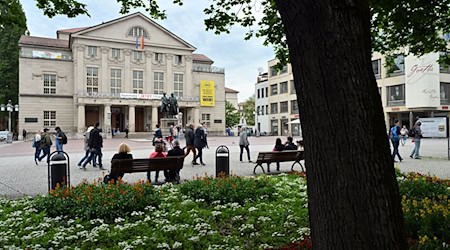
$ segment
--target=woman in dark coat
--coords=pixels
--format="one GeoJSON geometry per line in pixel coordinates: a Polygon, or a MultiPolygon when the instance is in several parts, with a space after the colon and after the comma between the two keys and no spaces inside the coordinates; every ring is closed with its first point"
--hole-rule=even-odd
{"type": "MultiPolygon", "coordinates": [[[[275,145],[273,149],[273,151],[280,152],[286,149],[285,146],[286,145],[283,145],[281,140],[282,139],[278,138],[277,137],[275,145]]],[[[277,171],[279,171],[280,167],[280,163],[278,162],[276,162],[277,167],[277,171]]],[[[270,171],[269,169],[268,172],[270,171]]]]}
{"type": "MultiPolygon", "coordinates": [[[[130,154],[131,150],[128,144],[124,143],[121,143],[119,146],[118,153],[117,153],[112,157],[111,161],[115,159],[133,159],[133,157],[131,153],[130,154]]],[[[118,175],[116,174],[110,174],[109,176],[111,180],[117,181],[119,177],[122,179],[124,174],[123,173],[118,175]]]]}
{"type": "Polygon", "coordinates": [[[206,165],[203,162],[202,154],[202,150],[206,145],[205,136],[204,131],[202,126],[200,126],[195,130],[194,137],[194,145],[198,152],[197,153],[196,158],[195,156],[194,161],[196,164],[198,157],[200,160],[200,164],[204,166],[206,165]]]}

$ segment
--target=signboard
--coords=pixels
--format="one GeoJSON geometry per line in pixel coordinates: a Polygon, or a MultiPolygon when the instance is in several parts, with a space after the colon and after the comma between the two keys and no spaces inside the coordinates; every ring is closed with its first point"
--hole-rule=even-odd
{"type": "Polygon", "coordinates": [[[161,94],[146,94],[128,93],[120,93],[120,98],[129,99],[136,99],[153,100],[159,100],[161,99],[163,95],[161,94]]]}
{"type": "Polygon", "coordinates": [[[200,106],[207,106],[211,107],[215,106],[215,82],[213,81],[201,80],[200,83],[200,106]]]}
{"type": "Polygon", "coordinates": [[[35,58],[52,59],[62,59],[62,53],[55,52],[43,51],[33,51],[32,53],[32,57],[35,58]]]}
{"type": "Polygon", "coordinates": [[[421,129],[423,133],[423,137],[433,137],[438,138],[436,137],[442,138],[446,138],[447,136],[447,117],[435,117],[433,118],[420,118],[421,124],[421,129]]]}
{"type": "Polygon", "coordinates": [[[406,107],[411,108],[436,107],[440,106],[440,93],[439,70],[439,66],[437,61],[439,57],[439,53],[432,53],[419,57],[413,56],[411,55],[406,57],[405,62],[405,71],[406,107]]]}

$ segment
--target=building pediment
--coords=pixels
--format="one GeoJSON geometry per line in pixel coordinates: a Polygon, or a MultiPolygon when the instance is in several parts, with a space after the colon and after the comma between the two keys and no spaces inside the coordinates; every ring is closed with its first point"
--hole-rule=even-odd
{"type": "Polygon", "coordinates": [[[71,34],[71,43],[75,39],[79,38],[80,39],[105,40],[127,44],[135,44],[137,39],[139,44],[143,33],[144,46],[168,47],[172,48],[192,51],[196,50],[196,48],[160,25],[155,22],[141,13],[137,12],[117,19],[81,30],[71,34]]]}

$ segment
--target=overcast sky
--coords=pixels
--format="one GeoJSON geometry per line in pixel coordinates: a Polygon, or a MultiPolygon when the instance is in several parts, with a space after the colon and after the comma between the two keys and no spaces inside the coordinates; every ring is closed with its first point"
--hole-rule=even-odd
{"type": "MultiPolygon", "coordinates": [[[[172,5],[172,0],[159,1],[162,8],[166,10],[168,16],[167,20],[155,20],[161,25],[197,48],[196,53],[204,54],[214,61],[214,66],[225,68],[225,85],[240,92],[238,97],[240,102],[254,94],[254,86],[258,72],[258,68],[263,68],[265,73],[267,70],[267,61],[274,57],[273,49],[262,45],[263,40],[254,38],[249,41],[243,41],[245,30],[239,27],[233,27],[231,34],[216,35],[209,31],[205,31],[203,9],[210,4],[208,0],[185,0],[183,6],[172,5]]],[[[30,35],[45,37],[56,38],[56,30],[62,29],[91,26],[120,17],[119,11],[120,7],[115,0],[79,0],[86,4],[91,17],[83,16],[70,19],[62,16],[58,16],[51,19],[44,16],[42,11],[37,8],[35,0],[21,0],[27,19],[27,24],[30,35]]],[[[143,10],[136,9],[129,12],[131,13],[139,11],[146,14],[143,10]]]]}

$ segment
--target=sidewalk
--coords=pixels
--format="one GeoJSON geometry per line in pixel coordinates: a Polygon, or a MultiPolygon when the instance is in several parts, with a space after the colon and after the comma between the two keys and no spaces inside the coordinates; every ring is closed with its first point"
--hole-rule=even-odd
{"type": "MultiPolygon", "coordinates": [[[[48,186],[48,173],[46,163],[41,162],[37,167],[34,162],[34,150],[31,146],[31,141],[26,142],[16,142],[12,144],[0,143],[0,177],[0,195],[15,196],[27,195],[46,194],[48,186]]],[[[83,140],[69,140],[68,144],[64,146],[64,150],[70,155],[70,181],[73,186],[85,180],[91,182],[95,180],[101,180],[110,168],[110,160],[117,150],[118,145],[122,142],[129,143],[134,158],[147,158],[153,150],[150,140],[134,139],[109,139],[104,141],[103,156],[103,163],[106,170],[99,170],[88,165],[86,171],[78,169],[77,163],[84,155],[83,140]]],[[[410,141],[404,146],[400,146],[400,153],[406,161],[397,164],[400,169],[407,172],[414,171],[424,173],[430,173],[442,178],[450,178],[450,163],[447,159],[447,140],[431,139],[423,139],[421,149],[422,160],[415,160],[408,157],[414,146],[410,141]]],[[[218,145],[227,145],[230,151],[230,171],[234,174],[244,176],[253,175],[254,163],[248,163],[244,152],[244,163],[239,162],[239,154],[238,137],[208,137],[210,148],[203,151],[205,166],[191,166],[192,154],[187,157],[183,168],[180,173],[182,180],[188,180],[198,176],[207,175],[211,176],[215,175],[215,151],[218,145]]],[[[249,137],[252,160],[256,160],[258,152],[272,150],[276,137],[249,137]]],[[[146,173],[125,174],[124,180],[128,182],[134,182],[140,179],[146,179],[146,173]]],[[[281,171],[286,172],[290,170],[291,163],[281,163],[281,171]]],[[[160,182],[164,179],[160,172],[160,182]]],[[[257,174],[261,173],[261,169],[257,169],[257,174]]],[[[155,178],[153,172],[151,180],[155,178]]],[[[181,141],[183,147],[185,142],[181,141]]]]}

